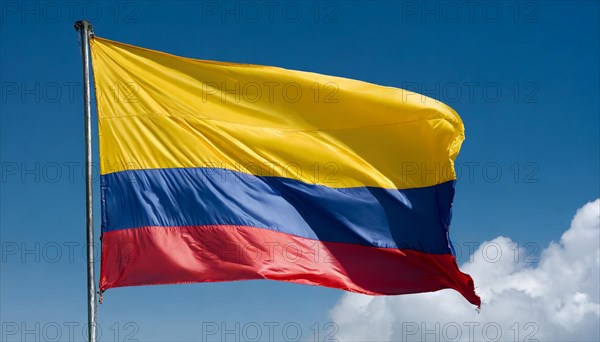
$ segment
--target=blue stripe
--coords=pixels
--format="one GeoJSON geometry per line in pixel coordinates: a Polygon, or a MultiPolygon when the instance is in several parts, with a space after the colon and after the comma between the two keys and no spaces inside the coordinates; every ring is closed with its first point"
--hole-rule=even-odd
{"type": "Polygon", "coordinates": [[[450,252],[447,235],[450,221],[450,212],[454,191],[454,180],[431,187],[399,190],[370,187],[336,188],[309,184],[296,180],[277,177],[261,177],[226,169],[208,168],[174,168],[168,169],[133,170],[102,175],[102,232],[148,226],[241,225],[269,229],[306,238],[330,242],[350,243],[376,247],[409,249],[434,254],[446,254],[450,252]]]}

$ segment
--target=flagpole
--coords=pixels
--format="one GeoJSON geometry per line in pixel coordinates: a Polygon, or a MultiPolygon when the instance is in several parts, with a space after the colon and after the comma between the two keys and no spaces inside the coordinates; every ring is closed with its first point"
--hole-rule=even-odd
{"type": "Polygon", "coordinates": [[[92,140],[91,117],[90,84],[89,42],[89,39],[92,33],[92,25],[85,21],[77,21],[74,26],[81,36],[81,49],[83,65],[84,96],[85,138],[86,147],[85,150],[86,198],[86,226],[87,248],[87,276],[88,298],[88,338],[89,342],[96,342],[96,298],[95,281],[94,258],[94,236],[93,217],[92,194],[92,140]]]}

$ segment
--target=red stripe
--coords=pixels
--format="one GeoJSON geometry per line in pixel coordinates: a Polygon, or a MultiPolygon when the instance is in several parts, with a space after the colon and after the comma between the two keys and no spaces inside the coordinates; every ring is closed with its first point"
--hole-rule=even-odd
{"type": "Polygon", "coordinates": [[[480,298],[476,295],[471,277],[459,271],[454,257],[450,254],[430,254],[414,251],[389,248],[378,248],[344,243],[326,242],[303,238],[270,230],[246,226],[212,225],[208,226],[163,227],[146,227],[105,232],[103,237],[100,287],[102,291],[116,287],[144,285],[226,281],[256,279],[267,279],[330,287],[372,295],[386,295],[428,292],[448,288],[455,289],[474,305],[480,305],[480,298]]]}

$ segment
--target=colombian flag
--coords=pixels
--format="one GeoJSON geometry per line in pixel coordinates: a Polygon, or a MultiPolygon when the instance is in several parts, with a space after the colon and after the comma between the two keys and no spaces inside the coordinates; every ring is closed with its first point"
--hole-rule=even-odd
{"type": "Polygon", "coordinates": [[[273,67],[189,59],[95,37],[91,41],[92,60],[97,98],[101,173],[102,245],[100,289],[144,285],[267,279],[330,287],[372,295],[391,295],[455,289],[474,305],[481,305],[470,276],[460,272],[450,247],[449,228],[456,176],[453,164],[465,136],[460,117],[450,107],[417,93],[343,78],[273,67]]]}

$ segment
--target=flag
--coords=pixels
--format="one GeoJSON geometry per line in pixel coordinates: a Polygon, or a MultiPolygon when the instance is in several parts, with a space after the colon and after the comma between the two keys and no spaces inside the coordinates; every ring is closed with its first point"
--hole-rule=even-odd
{"type": "Polygon", "coordinates": [[[95,37],[90,41],[98,111],[102,221],[101,291],[126,286],[265,279],[331,287],[371,295],[392,295],[454,289],[475,305],[480,305],[471,277],[460,271],[450,248],[449,229],[456,176],[454,162],[464,138],[464,125],[455,111],[441,102],[409,91],[349,79],[274,67],[190,59],[95,37]]]}

